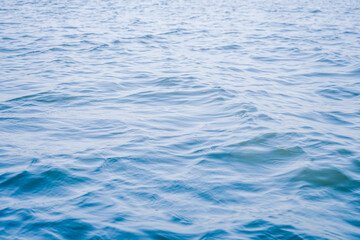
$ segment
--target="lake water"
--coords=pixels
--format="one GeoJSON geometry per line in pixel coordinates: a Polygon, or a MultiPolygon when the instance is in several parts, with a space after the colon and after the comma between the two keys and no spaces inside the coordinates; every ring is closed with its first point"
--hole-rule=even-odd
{"type": "Polygon", "coordinates": [[[360,0],[328,1],[203,0],[135,1],[115,0],[7,0],[0,2],[0,239],[89,239],[93,240],[120,239],[360,239],[360,0]]]}

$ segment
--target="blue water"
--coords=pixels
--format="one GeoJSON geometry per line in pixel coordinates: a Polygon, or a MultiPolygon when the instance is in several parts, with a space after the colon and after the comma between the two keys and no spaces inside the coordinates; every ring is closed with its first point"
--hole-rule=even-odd
{"type": "Polygon", "coordinates": [[[125,0],[5,0],[0,2],[0,239],[92,239],[310,239],[360,239],[360,0],[331,1],[247,0],[198,0],[165,1],[125,0]]]}

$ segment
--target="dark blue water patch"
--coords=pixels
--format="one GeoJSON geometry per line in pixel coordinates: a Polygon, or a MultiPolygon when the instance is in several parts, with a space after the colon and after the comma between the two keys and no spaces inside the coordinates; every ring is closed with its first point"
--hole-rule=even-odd
{"type": "Polygon", "coordinates": [[[26,171],[19,173],[14,173],[7,177],[7,180],[5,180],[0,183],[0,188],[1,186],[3,195],[10,195],[17,198],[22,198],[27,199],[34,195],[41,195],[58,197],[62,196],[66,196],[69,190],[66,189],[66,185],[77,185],[86,181],[90,180],[85,177],[76,177],[71,175],[63,169],[49,169],[38,174],[32,174],[32,172],[26,171]]]}
{"type": "Polygon", "coordinates": [[[197,235],[187,234],[183,234],[175,232],[158,230],[143,230],[146,235],[145,235],[147,238],[160,240],[175,239],[192,239],[197,235]]]}
{"type": "Polygon", "coordinates": [[[107,227],[99,231],[100,232],[99,234],[95,234],[91,237],[88,239],[95,240],[102,239],[106,240],[117,239],[141,239],[146,237],[146,235],[145,234],[141,234],[137,232],[135,232],[127,231],[126,229],[122,230],[121,228],[113,227],[107,227]]]}
{"type": "Polygon", "coordinates": [[[2,37],[2,40],[8,41],[12,41],[16,39],[14,39],[9,37],[2,37]]]}
{"type": "Polygon", "coordinates": [[[260,220],[255,220],[245,225],[240,229],[238,231],[243,234],[246,234],[249,239],[307,239],[311,240],[316,239],[327,239],[316,236],[312,236],[304,233],[295,233],[298,232],[296,228],[290,225],[277,225],[270,222],[259,219],[260,220]]]}
{"type": "Polygon", "coordinates": [[[9,48],[0,48],[0,53],[9,53],[18,52],[30,50],[27,48],[14,48],[16,49],[12,48],[13,49],[9,48]]]}
{"type": "Polygon", "coordinates": [[[10,234],[14,234],[13,228],[14,229],[18,229],[22,227],[22,222],[32,221],[34,218],[34,213],[33,211],[28,209],[22,208],[16,209],[6,208],[0,211],[0,219],[1,219],[0,223],[0,227],[2,230],[2,236],[9,236],[10,234]]]}
{"type": "MultiPolygon", "coordinates": [[[[0,22],[0,25],[17,25],[21,23],[13,22],[0,22]]],[[[7,9],[5,10],[4,8],[4,11],[7,11],[11,9],[7,9]]]]}
{"type": "Polygon", "coordinates": [[[321,13],[322,11],[318,9],[314,10],[312,10],[311,13],[321,13]]]}
{"type": "Polygon", "coordinates": [[[172,217],[172,222],[179,224],[186,225],[191,225],[193,224],[191,220],[192,219],[186,219],[188,218],[181,216],[177,215],[172,217]]]}
{"type": "Polygon", "coordinates": [[[60,237],[64,239],[86,239],[91,236],[91,232],[95,228],[90,224],[85,222],[77,219],[64,219],[66,220],[52,221],[47,221],[41,222],[41,221],[26,225],[21,232],[22,235],[26,235],[30,237],[41,239],[41,238],[46,239],[44,238],[51,239],[56,239],[60,237]]]}
{"type": "Polygon", "coordinates": [[[217,230],[210,231],[206,233],[198,239],[206,240],[223,238],[223,239],[228,238],[230,234],[226,232],[227,231],[221,229],[217,229],[217,230]]]}
{"type": "Polygon", "coordinates": [[[0,104],[0,111],[4,110],[9,109],[12,107],[6,104],[0,104]]]}

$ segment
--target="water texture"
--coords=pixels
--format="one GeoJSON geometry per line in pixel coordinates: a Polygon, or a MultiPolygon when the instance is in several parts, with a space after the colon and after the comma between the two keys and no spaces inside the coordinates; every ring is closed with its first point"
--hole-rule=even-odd
{"type": "Polygon", "coordinates": [[[250,239],[360,239],[360,0],[329,1],[201,0],[142,0],[7,0],[0,2],[0,239],[8,240],[21,239],[250,239]]]}

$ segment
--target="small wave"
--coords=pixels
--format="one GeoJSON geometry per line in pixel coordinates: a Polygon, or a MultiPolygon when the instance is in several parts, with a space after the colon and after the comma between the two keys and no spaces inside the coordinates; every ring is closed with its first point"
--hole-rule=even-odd
{"type": "Polygon", "coordinates": [[[245,148],[241,151],[226,153],[222,152],[218,153],[212,153],[208,155],[209,158],[214,159],[221,160],[234,163],[234,162],[238,163],[249,164],[253,165],[254,164],[266,164],[271,165],[283,163],[290,161],[290,159],[304,155],[306,153],[299,147],[294,147],[290,148],[282,148],[270,150],[260,150],[256,148],[253,149],[249,148],[247,149],[245,148]]]}
{"type": "Polygon", "coordinates": [[[40,221],[33,223],[28,224],[22,228],[21,233],[28,236],[28,237],[32,237],[36,238],[40,236],[44,239],[57,239],[60,237],[64,239],[89,239],[92,235],[92,231],[96,229],[91,224],[86,222],[79,219],[62,219],[64,220],[52,221],[40,221]]]}
{"type": "Polygon", "coordinates": [[[238,230],[239,232],[247,235],[252,238],[257,239],[323,239],[323,238],[306,234],[298,234],[297,230],[294,226],[290,225],[280,225],[274,224],[265,220],[259,219],[253,221],[246,224],[238,230]]]}
{"type": "Polygon", "coordinates": [[[360,92],[354,91],[353,89],[349,89],[338,87],[334,88],[329,88],[318,91],[318,95],[319,94],[322,96],[330,99],[339,100],[356,97],[360,95],[360,92]]]}
{"type": "Polygon", "coordinates": [[[27,198],[33,195],[43,195],[56,197],[61,196],[67,195],[71,190],[67,187],[78,184],[83,183],[88,180],[88,178],[75,176],[63,169],[58,169],[49,169],[40,173],[36,172],[23,171],[23,172],[13,175],[12,177],[8,176],[6,180],[0,183],[0,186],[3,190],[3,194],[8,193],[15,197],[27,198]]]}
{"type": "Polygon", "coordinates": [[[351,192],[356,190],[360,188],[360,181],[352,179],[351,177],[347,175],[343,172],[338,169],[334,168],[321,168],[319,169],[305,168],[298,171],[291,179],[292,182],[302,182],[306,184],[302,185],[305,187],[316,188],[326,187],[338,191],[351,192]]]}

